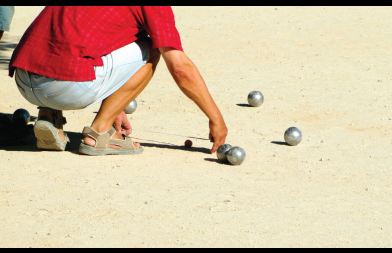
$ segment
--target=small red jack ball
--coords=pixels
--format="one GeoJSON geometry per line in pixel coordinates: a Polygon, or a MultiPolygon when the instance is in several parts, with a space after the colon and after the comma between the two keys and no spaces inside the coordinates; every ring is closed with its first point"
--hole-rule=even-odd
{"type": "Polygon", "coordinates": [[[193,143],[192,142],[191,140],[186,140],[185,143],[185,147],[191,147],[193,143]]]}

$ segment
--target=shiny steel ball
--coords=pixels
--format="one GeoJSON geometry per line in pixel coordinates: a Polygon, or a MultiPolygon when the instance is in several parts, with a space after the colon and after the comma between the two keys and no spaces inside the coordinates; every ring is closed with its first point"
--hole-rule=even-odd
{"type": "Polygon", "coordinates": [[[15,124],[22,125],[27,125],[30,121],[30,115],[28,111],[24,109],[20,108],[22,109],[17,109],[13,114],[13,121],[15,124]]]}
{"type": "Polygon", "coordinates": [[[301,142],[302,138],[302,133],[298,128],[294,127],[291,127],[287,129],[284,134],[284,138],[287,143],[292,146],[298,145],[301,142]]]}
{"type": "Polygon", "coordinates": [[[233,165],[238,165],[242,164],[245,159],[246,155],[244,149],[240,148],[242,147],[235,146],[231,148],[230,149],[227,154],[227,158],[229,162],[233,165]]]}
{"type": "Polygon", "coordinates": [[[217,157],[220,161],[225,162],[229,161],[227,159],[227,153],[232,146],[229,144],[222,144],[217,150],[217,157]]]}
{"type": "Polygon", "coordinates": [[[264,98],[261,92],[259,91],[253,91],[248,94],[248,102],[251,106],[256,107],[260,106],[264,101],[264,98]]]}
{"type": "Polygon", "coordinates": [[[135,111],[137,107],[137,103],[136,100],[133,100],[124,110],[125,113],[127,114],[131,114],[135,111]]]}

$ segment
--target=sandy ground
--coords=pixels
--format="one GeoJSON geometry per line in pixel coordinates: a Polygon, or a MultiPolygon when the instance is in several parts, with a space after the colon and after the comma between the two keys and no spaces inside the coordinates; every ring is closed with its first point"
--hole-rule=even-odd
{"type": "MultiPolygon", "coordinates": [[[[33,141],[23,146],[0,146],[0,247],[392,247],[392,217],[391,167],[392,102],[391,88],[392,24],[391,7],[173,7],[185,51],[198,67],[223,115],[229,129],[227,143],[244,148],[247,156],[242,166],[234,166],[218,163],[215,154],[208,154],[211,145],[208,141],[193,139],[194,146],[188,149],[183,146],[187,138],[148,132],[152,131],[208,138],[208,120],[196,106],[182,94],[171,77],[162,60],[151,83],[139,97],[137,111],[130,116],[134,131],[132,136],[144,146],[146,152],[137,156],[119,156],[91,157],[77,154],[83,126],[89,125],[100,105],[83,110],[65,112],[68,122],[65,129],[72,140],[65,152],[39,151],[33,141]],[[290,126],[297,126],[303,133],[303,142],[293,147],[284,144],[283,133],[290,126]],[[248,92],[260,90],[265,98],[263,105],[255,108],[246,106],[248,92]]],[[[26,108],[33,116],[37,116],[37,109],[22,98],[5,69],[13,49],[26,29],[43,7],[17,7],[10,32],[6,33],[1,43],[0,76],[0,112],[11,114],[18,108],[26,108]]]]}

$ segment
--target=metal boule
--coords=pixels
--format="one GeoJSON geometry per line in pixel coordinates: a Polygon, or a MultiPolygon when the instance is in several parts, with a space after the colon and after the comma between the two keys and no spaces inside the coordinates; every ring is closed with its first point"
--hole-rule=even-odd
{"type": "Polygon", "coordinates": [[[256,107],[260,106],[264,101],[264,97],[262,93],[259,91],[253,91],[248,94],[248,102],[251,106],[256,107]]]}
{"type": "Polygon", "coordinates": [[[284,138],[287,143],[292,146],[295,146],[299,144],[302,140],[302,133],[298,128],[294,127],[291,127],[287,129],[284,134],[284,138]]]}
{"type": "Polygon", "coordinates": [[[242,164],[245,159],[246,155],[245,151],[241,147],[235,146],[231,148],[230,149],[227,154],[227,158],[229,162],[233,165],[238,165],[242,164]]]}
{"type": "Polygon", "coordinates": [[[124,110],[125,113],[128,114],[133,114],[131,113],[135,112],[136,108],[137,108],[137,104],[136,100],[133,100],[124,110]]]}
{"type": "Polygon", "coordinates": [[[217,150],[217,157],[220,161],[225,162],[229,161],[227,159],[227,153],[232,146],[229,144],[222,144],[222,146],[221,144],[217,150]]]}

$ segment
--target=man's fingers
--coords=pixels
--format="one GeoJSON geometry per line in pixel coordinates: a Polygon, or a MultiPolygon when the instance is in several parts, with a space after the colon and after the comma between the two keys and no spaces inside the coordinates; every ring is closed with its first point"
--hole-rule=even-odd
{"type": "Polygon", "coordinates": [[[130,135],[132,133],[132,129],[131,126],[128,130],[128,128],[123,128],[123,131],[125,135],[130,135]]]}
{"type": "Polygon", "coordinates": [[[117,123],[119,122],[116,121],[114,122],[115,130],[118,132],[122,131],[121,130],[121,125],[117,123]]]}
{"type": "Polygon", "coordinates": [[[224,144],[223,143],[222,139],[220,138],[221,139],[216,139],[216,141],[215,141],[213,146],[211,150],[211,154],[212,153],[216,152],[220,145],[224,144]]]}
{"type": "Polygon", "coordinates": [[[216,142],[215,142],[211,150],[211,154],[217,151],[217,150],[219,146],[216,142]]]}
{"type": "Polygon", "coordinates": [[[210,142],[214,142],[214,138],[210,132],[209,137],[210,142]]]}
{"type": "Polygon", "coordinates": [[[131,127],[131,123],[130,125],[129,121],[125,120],[127,121],[123,121],[122,124],[122,126],[126,129],[130,129],[131,127]]]}

